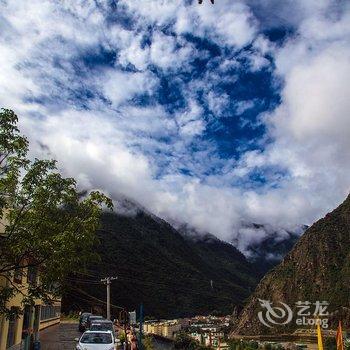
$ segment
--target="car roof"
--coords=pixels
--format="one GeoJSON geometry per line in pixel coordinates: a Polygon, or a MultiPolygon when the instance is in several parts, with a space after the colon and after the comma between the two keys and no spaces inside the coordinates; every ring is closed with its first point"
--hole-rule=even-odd
{"type": "Polygon", "coordinates": [[[113,323],[112,321],[105,319],[99,319],[97,320],[92,322],[92,324],[109,323],[113,323]]]}
{"type": "Polygon", "coordinates": [[[112,334],[112,332],[110,331],[104,331],[100,330],[94,331],[89,330],[89,331],[84,332],[83,335],[87,333],[89,334],[92,333],[99,333],[108,334],[112,334]]]}
{"type": "Polygon", "coordinates": [[[103,319],[103,316],[98,315],[94,315],[92,314],[88,317],[93,318],[103,319]]]}

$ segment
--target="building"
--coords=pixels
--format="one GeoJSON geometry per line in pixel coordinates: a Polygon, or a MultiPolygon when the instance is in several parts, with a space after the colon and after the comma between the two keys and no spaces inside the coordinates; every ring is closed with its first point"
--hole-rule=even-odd
{"type": "MultiPolygon", "coordinates": [[[[46,305],[42,300],[37,299],[34,306],[25,306],[22,314],[17,318],[7,319],[4,315],[0,315],[0,350],[4,350],[8,349],[15,350],[20,349],[29,350],[31,340],[39,338],[39,331],[45,328],[60,322],[60,316],[61,304],[60,300],[53,301],[51,305],[46,305]]],[[[38,283],[38,277],[37,269],[30,267],[16,271],[11,278],[0,276],[0,289],[9,285],[10,283],[18,289],[18,293],[9,301],[6,307],[11,308],[23,308],[23,301],[28,291],[30,285],[38,283]]],[[[0,236],[1,239],[1,231],[0,236]]]]}
{"type": "Polygon", "coordinates": [[[174,339],[176,334],[177,333],[182,329],[181,324],[175,321],[171,322],[165,322],[162,326],[161,333],[162,331],[162,336],[166,338],[174,339]]]}
{"type": "Polygon", "coordinates": [[[195,340],[201,344],[212,348],[217,350],[228,349],[229,345],[225,341],[225,328],[228,327],[230,319],[228,317],[206,316],[198,316],[193,318],[192,317],[190,331],[189,335],[195,340]]]}
{"type": "Polygon", "coordinates": [[[203,338],[203,334],[198,332],[194,332],[190,333],[191,338],[198,342],[199,344],[203,344],[204,342],[203,338]]]}
{"type": "Polygon", "coordinates": [[[190,333],[189,334],[192,339],[196,340],[199,344],[203,345],[219,350],[223,349],[227,349],[229,348],[228,344],[224,341],[225,336],[223,332],[220,331],[207,329],[207,330],[194,331],[190,333]]]}
{"type": "MultiPolygon", "coordinates": [[[[28,349],[30,340],[30,338],[34,338],[38,339],[38,332],[45,328],[60,322],[60,316],[61,304],[60,300],[56,300],[50,305],[45,305],[44,301],[37,299],[34,306],[26,306],[19,318],[6,319],[4,315],[0,315],[0,350],[11,349],[19,349],[22,344],[22,349],[28,349]]],[[[20,291],[9,301],[7,306],[8,308],[23,307],[22,302],[31,283],[35,283],[36,279],[38,278],[34,272],[29,270],[22,274],[15,274],[12,281],[20,291]]],[[[0,277],[0,287],[4,287],[10,281],[0,277]]]]}
{"type": "Polygon", "coordinates": [[[182,327],[180,322],[177,321],[179,320],[170,320],[172,321],[167,321],[153,322],[155,321],[149,322],[145,322],[143,328],[145,334],[151,334],[161,336],[165,338],[172,339],[174,339],[176,334],[180,331],[182,327]]]}

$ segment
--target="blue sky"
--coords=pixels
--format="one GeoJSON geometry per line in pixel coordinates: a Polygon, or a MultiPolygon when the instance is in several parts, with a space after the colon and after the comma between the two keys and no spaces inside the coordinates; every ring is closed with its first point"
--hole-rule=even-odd
{"type": "Polygon", "coordinates": [[[189,0],[49,1],[0,1],[0,106],[13,109],[19,114],[21,127],[31,140],[31,156],[56,157],[64,174],[77,177],[80,188],[100,188],[116,200],[125,197],[135,200],[152,212],[174,222],[186,222],[201,231],[209,231],[228,241],[240,236],[240,248],[244,250],[249,241],[262,239],[262,232],[245,232],[245,222],[267,223],[281,232],[315,220],[341,201],[349,191],[349,155],[346,151],[350,137],[348,76],[349,72],[349,4],[345,1],[317,0],[299,0],[295,1],[219,0],[212,6],[208,0],[201,5],[189,0]]]}

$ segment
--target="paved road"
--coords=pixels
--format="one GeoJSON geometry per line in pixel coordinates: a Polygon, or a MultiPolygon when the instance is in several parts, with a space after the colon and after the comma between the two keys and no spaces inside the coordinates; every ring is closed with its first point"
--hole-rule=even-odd
{"type": "Polygon", "coordinates": [[[152,343],[154,347],[155,350],[174,350],[174,343],[165,341],[160,340],[162,339],[157,339],[153,337],[152,343]]]}
{"type": "Polygon", "coordinates": [[[81,334],[78,331],[78,323],[61,323],[61,324],[50,327],[40,332],[41,350],[74,350],[76,346],[74,339],[80,337],[81,334]]]}
{"type": "MultiPolygon", "coordinates": [[[[40,332],[41,350],[76,350],[76,345],[75,338],[80,338],[81,334],[78,330],[78,323],[62,323],[48,328],[40,332]]],[[[173,343],[165,342],[159,339],[158,340],[154,339],[153,343],[155,350],[173,350],[173,343]]]]}

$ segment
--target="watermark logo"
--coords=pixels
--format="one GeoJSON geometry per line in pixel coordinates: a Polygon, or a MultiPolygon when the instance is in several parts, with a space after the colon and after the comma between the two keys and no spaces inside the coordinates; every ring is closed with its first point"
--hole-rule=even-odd
{"type": "Polygon", "coordinates": [[[299,326],[313,326],[320,324],[322,328],[328,328],[328,317],[329,313],[327,309],[330,304],[326,301],[317,301],[313,303],[306,301],[299,301],[294,304],[297,311],[293,314],[292,308],[288,305],[286,303],[280,302],[276,305],[271,301],[267,300],[258,299],[263,310],[257,313],[260,322],[267,327],[271,328],[277,325],[286,325],[292,322],[293,318],[296,325],[299,326]]]}
{"type": "Polygon", "coordinates": [[[284,325],[290,323],[293,317],[293,313],[291,309],[286,303],[280,302],[280,306],[273,306],[272,302],[265,300],[259,299],[261,306],[266,310],[258,312],[258,317],[261,323],[270,328],[271,328],[275,325],[284,325]]]}

